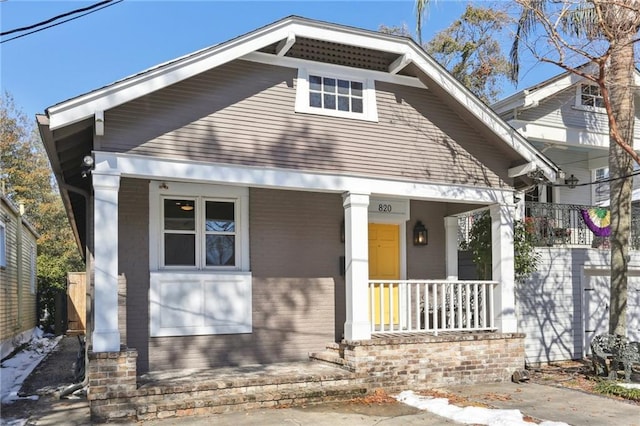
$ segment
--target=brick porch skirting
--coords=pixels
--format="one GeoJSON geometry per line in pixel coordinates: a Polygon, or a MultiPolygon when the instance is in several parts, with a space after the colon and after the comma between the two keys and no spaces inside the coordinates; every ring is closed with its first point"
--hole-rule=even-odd
{"type": "Polygon", "coordinates": [[[296,405],[349,399],[382,388],[391,393],[407,390],[420,390],[448,385],[508,381],[514,371],[524,369],[524,333],[481,333],[451,334],[437,336],[421,334],[399,336],[377,335],[370,340],[335,343],[329,344],[324,352],[309,355],[316,363],[302,362],[264,366],[217,369],[181,374],[179,380],[160,375],[159,379],[150,381],[137,376],[136,366],[137,350],[124,348],[114,353],[89,353],[89,400],[93,419],[97,421],[122,420],[138,420],[218,413],[283,405],[296,405]]]}
{"type": "Polygon", "coordinates": [[[355,373],[360,381],[366,384],[368,388],[382,387],[390,393],[410,389],[416,390],[453,385],[508,381],[515,370],[524,370],[524,333],[480,333],[458,334],[451,333],[447,335],[418,335],[397,337],[381,335],[376,338],[366,341],[344,342],[340,344],[346,366],[355,373]]]}

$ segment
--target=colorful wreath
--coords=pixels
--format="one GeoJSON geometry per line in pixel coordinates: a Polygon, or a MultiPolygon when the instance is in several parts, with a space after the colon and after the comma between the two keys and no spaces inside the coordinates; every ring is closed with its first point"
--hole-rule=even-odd
{"type": "Polygon", "coordinates": [[[597,237],[606,237],[610,235],[611,231],[611,219],[609,210],[601,207],[596,207],[588,209],[581,209],[581,214],[586,225],[597,237]]]}

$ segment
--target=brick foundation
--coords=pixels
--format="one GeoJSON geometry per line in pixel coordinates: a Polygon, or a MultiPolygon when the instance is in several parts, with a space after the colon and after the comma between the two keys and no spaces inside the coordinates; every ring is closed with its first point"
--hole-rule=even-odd
{"type": "Polygon", "coordinates": [[[127,419],[134,418],[136,414],[137,380],[137,370],[136,366],[137,356],[137,350],[122,348],[120,352],[95,353],[89,350],[89,363],[87,371],[89,383],[88,399],[90,403],[92,419],[100,421],[106,421],[118,419],[127,419]]]}
{"type": "Polygon", "coordinates": [[[317,363],[315,368],[309,367],[309,363],[290,363],[271,367],[205,370],[191,376],[175,378],[161,378],[152,382],[137,381],[136,370],[137,351],[128,348],[115,353],[89,353],[89,400],[93,419],[99,421],[126,420],[147,420],[194,415],[209,414],[268,407],[296,405],[349,399],[382,388],[391,393],[407,389],[416,390],[452,385],[504,381],[509,380],[513,372],[524,368],[524,334],[477,333],[436,336],[422,335],[382,338],[329,345],[327,351],[320,354],[312,354],[311,358],[332,364],[317,363]],[[335,369],[336,363],[343,369],[335,369]]]}
{"type": "Polygon", "coordinates": [[[435,336],[425,335],[410,337],[394,337],[342,343],[340,350],[344,354],[345,366],[356,373],[358,379],[370,389],[380,387],[392,392],[410,389],[416,390],[453,385],[508,381],[515,370],[524,369],[524,334],[516,333],[482,333],[476,334],[435,336]]]}

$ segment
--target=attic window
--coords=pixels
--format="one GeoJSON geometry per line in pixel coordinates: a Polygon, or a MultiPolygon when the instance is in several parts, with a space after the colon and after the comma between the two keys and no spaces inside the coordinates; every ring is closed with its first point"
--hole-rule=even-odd
{"type": "Polygon", "coordinates": [[[599,86],[591,84],[582,84],[577,87],[576,100],[576,107],[581,109],[592,110],[604,110],[604,100],[599,86]]]}
{"type": "Polygon", "coordinates": [[[356,76],[337,75],[326,71],[299,69],[298,75],[295,111],[301,113],[307,113],[372,121],[377,121],[377,110],[375,100],[375,92],[373,80],[356,76]]]}
{"type": "Polygon", "coordinates": [[[309,106],[313,108],[319,108],[357,113],[363,113],[363,84],[362,82],[310,75],[309,78],[309,106]]]}

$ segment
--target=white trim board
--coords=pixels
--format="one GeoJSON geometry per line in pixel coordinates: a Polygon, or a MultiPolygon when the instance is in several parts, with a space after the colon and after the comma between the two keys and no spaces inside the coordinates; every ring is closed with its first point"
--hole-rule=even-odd
{"type": "Polygon", "coordinates": [[[94,152],[96,163],[95,171],[98,173],[111,172],[127,177],[161,180],[284,189],[305,191],[369,193],[385,197],[403,197],[433,201],[481,204],[512,204],[514,189],[485,188],[471,185],[452,185],[436,183],[426,183],[312,172],[248,166],[199,162],[104,152],[94,152]]]}

